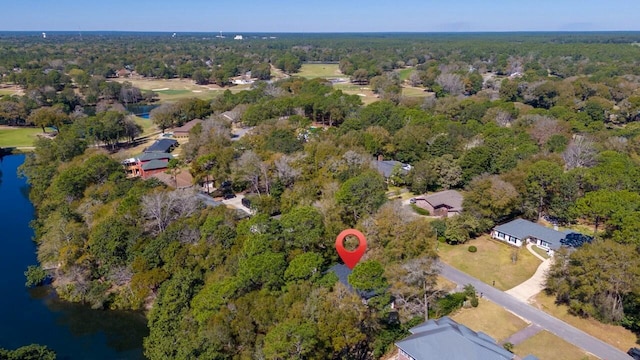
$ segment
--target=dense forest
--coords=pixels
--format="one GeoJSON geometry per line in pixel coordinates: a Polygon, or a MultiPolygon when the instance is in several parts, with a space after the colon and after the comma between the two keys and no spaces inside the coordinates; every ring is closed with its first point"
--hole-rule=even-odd
{"type": "Polygon", "coordinates": [[[291,35],[236,41],[194,34],[174,38],[159,34],[115,34],[62,35],[48,38],[0,34],[2,83],[21,85],[26,94],[0,98],[0,124],[56,126],[58,133],[53,139],[41,138],[21,169],[31,185],[30,195],[39,215],[34,223],[40,263],[54,270],[54,286],[62,297],[98,308],[147,309],[150,333],[144,344],[148,358],[275,359],[379,358],[413,325],[424,319],[425,299],[432,299],[431,316],[445,315],[471,294],[440,294],[437,289],[437,241],[459,244],[490,230],[494,225],[518,217],[586,227],[595,240],[571,252],[559,251],[547,280],[547,290],[575,314],[621,325],[640,333],[640,159],[640,66],[639,33],[291,35]],[[228,87],[230,78],[250,71],[258,80],[269,80],[271,65],[293,76],[279,81],[257,81],[249,91],[225,91],[211,101],[191,98],[160,105],[150,117],[163,130],[196,118],[207,119],[194,128],[179,160],[197,183],[232,181],[234,190],[247,192],[256,214],[246,220],[225,207],[205,207],[191,190],[171,188],[156,180],[128,179],[121,165],[112,155],[121,139],[133,140],[141,133],[121,109],[127,103],[156,100],[153,93],[111,81],[119,69],[134,71],[143,77],[186,78],[228,87]],[[397,200],[391,188],[406,187],[416,194],[443,189],[458,189],[464,193],[464,213],[444,221],[418,216],[397,200]],[[330,268],[339,261],[333,246],[336,234],[350,226],[367,235],[369,250],[347,279],[354,291],[344,285],[330,268]],[[325,80],[295,77],[302,64],[317,61],[335,63],[353,83],[369,85],[379,98],[365,106],[359,96],[346,94],[325,80]],[[370,165],[379,156],[413,165],[407,174],[397,170],[387,180],[370,165]],[[220,114],[232,112],[251,132],[240,139],[231,139],[231,122],[220,114]],[[431,96],[403,97],[402,86],[422,88],[431,96]],[[87,115],[82,107],[96,105],[96,115],[87,115]],[[408,69],[411,73],[401,81],[398,71],[408,69]]]}

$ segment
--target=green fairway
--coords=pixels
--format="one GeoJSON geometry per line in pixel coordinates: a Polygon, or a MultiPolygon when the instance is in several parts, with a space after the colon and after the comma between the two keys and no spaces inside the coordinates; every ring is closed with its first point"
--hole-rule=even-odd
{"type": "MultiPolygon", "coordinates": [[[[34,141],[36,138],[36,134],[43,132],[40,128],[26,127],[17,128],[11,127],[0,127],[0,147],[29,147],[33,146],[34,141]]],[[[48,131],[52,131],[52,129],[48,129],[48,131]]]]}
{"type": "Polygon", "coordinates": [[[400,79],[402,81],[406,81],[414,70],[413,68],[407,68],[397,71],[400,79]]]}
{"type": "Polygon", "coordinates": [[[347,77],[340,72],[338,64],[303,64],[299,72],[294,75],[310,79],[315,78],[326,78],[347,77]]]}

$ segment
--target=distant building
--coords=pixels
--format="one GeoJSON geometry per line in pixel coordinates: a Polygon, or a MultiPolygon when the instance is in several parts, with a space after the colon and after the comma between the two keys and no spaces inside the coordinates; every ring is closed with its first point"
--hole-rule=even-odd
{"type": "Polygon", "coordinates": [[[172,132],[174,137],[179,138],[188,138],[190,133],[191,129],[197,125],[203,122],[203,120],[199,119],[195,119],[190,121],[179,127],[173,129],[172,132]]]}
{"type": "Polygon", "coordinates": [[[235,35],[234,38],[234,40],[243,40],[243,36],[241,35],[235,35]]]}
{"type": "Polygon", "coordinates": [[[371,162],[371,166],[379,172],[385,179],[388,183],[394,172],[394,171],[398,171],[396,175],[400,175],[405,176],[411,169],[411,165],[402,163],[398,161],[392,160],[383,160],[382,156],[379,156],[378,159],[371,162]]]}

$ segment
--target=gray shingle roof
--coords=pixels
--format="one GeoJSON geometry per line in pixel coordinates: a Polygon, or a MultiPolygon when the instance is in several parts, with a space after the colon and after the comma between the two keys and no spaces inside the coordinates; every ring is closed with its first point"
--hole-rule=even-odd
{"type": "Polygon", "coordinates": [[[481,332],[475,332],[463,325],[457,323],[447,316],[436,320],[430,320],[409,330],[412,335],[396,343],[397,347],[417,360],[437,359],[460,360],[500,360],[513,359],[514,355],[496,343],[494,339],[481,332]]]}
{"type": "Polygon", "coordinates": [[[409,173],[405,168],[407,165],[397,161],[391,160],[382,160],[380,161],[376,160],[372,161],[372,166],[386,178],[389,178],[393,172],[393,171],[396,166],[400,166],[400,172],[403,174],[409,173]]]}
{"type": "Polygon", "coordinates": [[[415,199],[418,200],[425,200],[435,208],[444,205],[448,207],[453,211],[461,211],[462,209],[463,197],[458,191],[454,190],[447,190],[439,192],[433,194],[422,196],[415,199]]]}
{"type": "Polygon", "coordinates": [[[497,226],[494,230],[523,240],[527,238],[532,237],[542,240],[550,244],[551,249],[556,250],[560,248],[566,240],[566,238],[577,235],[582,235],[571,231],[562,232],[522,219],[517,219],[508,223],[497,226]]]}

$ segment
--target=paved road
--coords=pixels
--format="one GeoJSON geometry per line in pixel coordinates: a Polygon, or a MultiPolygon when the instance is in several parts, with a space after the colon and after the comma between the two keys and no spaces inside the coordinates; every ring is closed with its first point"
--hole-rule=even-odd
{"type": "Polygon", "coordinates": [[[610,345],[540,310],[470,276],[448,265],[441,262],[441,275],[449,280],[461,285],[472,284],[478,292],[482,292],[484,297],[518,315],[536,325],[562,338],[566,341],[602,359],[611,360],[630,360],[630,356],[610,345]]]}

